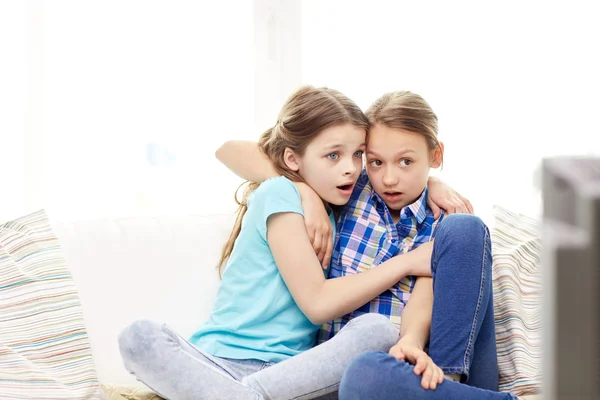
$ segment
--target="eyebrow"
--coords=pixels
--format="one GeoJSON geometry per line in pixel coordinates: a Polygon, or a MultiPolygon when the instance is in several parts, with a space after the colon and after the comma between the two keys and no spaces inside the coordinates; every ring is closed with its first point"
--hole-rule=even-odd
{"type": "MultiPolygon", "coordinates": [[[[324,148],[323,151],[332,151],[342,149],[347,147],[341,144],[333,144],[335,145],[331,145],[324,148]]],[[[364,147],[366,146],[366,142],[363,142],[362,144],[357,147],[359,148],[364,147]]]]}
{"type": "MultiPolygon", "coordinates": [[[[411,149],[405,149],[395,154],[395,157],[400,157],[398,156],[406,155],[412,153],[417,153],[415,150],[411,149]]],[[[367,149],[367,154],[372,155],[377,157],[381,157],[380,155],[375,152],[371,150],[367,149]]]]}

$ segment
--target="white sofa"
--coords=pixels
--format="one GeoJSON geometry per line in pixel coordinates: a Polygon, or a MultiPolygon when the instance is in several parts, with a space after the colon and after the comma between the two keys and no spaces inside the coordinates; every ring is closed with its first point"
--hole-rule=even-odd
{"type": "MultiPolygon", "coordinates": [[[[222,247],[229,235],[235,215],[192,215],[152,217],[134,217],[69,221],[56,219],[49,212],[49,221],[60,242],[64,256],[78,288],[86,327],[100,384],[119,386],[103,387],[110,400],[133,399],[155,399],[151,391],[136,389],[144,387],[124,369],[118,349],[117,336],[122,329],[137,318],[148,318],[167,323],[185,337],[189,336],[199,324],[209,316],[220,281],[216,267],[222,247]]],[[[532,364],[531,354],[523,354],[522,347],[517,343],[514,361],[512,353],[503,355],[504,364],[508,374],[504,381],[507,389],[512,391],[512,384],[522,392],[534,390],[538,383],[532,380],[536,375],[527,365],[532,364]],[[515,381],[513,367],[519,372],[520,381],[515,381]]],[[[531,265],[517,268],[522,260],[516,252],[520,247],[508,242],[510,248],[495,247],[502,255],[499,263],[509,260],[516,260],[513,267],[525,271],[532,269],[531,265]]],[[[522,329],[523,320],[503,318],[506,337],[513,337],[512,331],[522,329]]],[[[514,281],[517,270],[505,274],[507,265],[495,265],[504,277],[499,276],[498,287],[514,281]]],[[[513,220],[502,228],[511,230],[506,238],[515,239],[515,227],[520,224],[519,215],[512,215],[513,220]]],[[[479,209],[478,215],[492,228],[496,220],[491,211],[483,212],[479,209]]],[[[514,299],[504,300],[501,293],[497,300],[513,305],[514,299]]]]}
{"type": "Polygon", "coordinates": [[[50,223],[59,240],[69,267],[78,287],[86,325],[100,382],[115,384],[139,384],[123,367],[117,345],[117,334],[128,324],[138,318],[149,318],[168,323],[186,337],[209,315],[220,282],[216,268],[222,246],[228,237],[234,219],[231,215],[144,217],[71,221],[53,220],[50,214],[50,223]]]}

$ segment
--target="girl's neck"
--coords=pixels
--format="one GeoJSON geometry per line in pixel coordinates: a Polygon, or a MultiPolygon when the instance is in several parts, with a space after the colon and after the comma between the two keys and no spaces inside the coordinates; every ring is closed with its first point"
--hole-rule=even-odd
{"type": "Polygon", "coordinates": [[[395,210],[389,209],[389,211],[391,215],[393,221],[396,225],[399,222],[400,218],[400,216],[401,210],[395,210]]]}

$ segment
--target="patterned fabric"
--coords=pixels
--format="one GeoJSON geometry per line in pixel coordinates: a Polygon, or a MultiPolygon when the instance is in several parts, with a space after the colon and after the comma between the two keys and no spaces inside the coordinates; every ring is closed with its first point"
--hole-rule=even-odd
{"type": "Polygon", "coordinates": [[[164,399],[146,387],[129,385],[118,385],[102,384],[101,386],[105,396],[105,400],[164,400],[164,399]]]}
{"type": "Polygon", "coordinates": [[[540,274],[541,226],[537,220],[512,212],[496,205],[493,211],[494,222],[491,230],[493,261],[493,282],[497,347],[499,367],[499,383],[501,391],[509,391],[517,395],[538,393],[541,389],[542,358],[541,327],[541,293],[542,283],[540,274]]]}
{"type": "MultiPolygon", "coordinates": [[[[395,224],[386,204],[373,189],[364,169],[356,185],[350,200],[342,210],[338,224],[338,232],[332,257],[330,277],[334,278],[366,271],[399,254],[403,254],[431,240],[434,230],[443,216],[434,221],[433,212],[427,206],[428,189],[426,188],[417,200],[401,210],[399,223],[395,224]]],[[[371,312],[387,316],[399,329],[401,320],[401,315],[416,281],[416,277],[408,276],[372,301],[353,312],[323,325],[319,333],[319,343],[331,338],[352,319],[363,314],[371,312]]]]}
{"type": "Polygon", "coordinates": [[[59,244],[49,225],[44,211],[40,211],[0,226],[0,397],[7,398],[56,400],[61,399],[98,399],[102,398],[80,305],[77,289],[63,257],[59,244]]]}

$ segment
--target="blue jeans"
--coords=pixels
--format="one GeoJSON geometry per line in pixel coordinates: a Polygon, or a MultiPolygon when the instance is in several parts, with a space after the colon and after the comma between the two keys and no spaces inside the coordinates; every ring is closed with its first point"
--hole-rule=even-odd
{"type": "Polygon", "coordinates": [[[483,222],[477,217],[465,214],[453,214],[441,221],[436,230],[432,261],[432,268],[434,299],[429,348],[428,352],[433,361],[447,374],[463,374],[463,383],[446,380],[434,390],[426,390],[421,387],[421,377],[414,374],[412,365],[383,353],[369,353],[356,358],[346,370],[339,388],[340,399],[482,399],[514,399],[514,395],[498,392],[498,372],[492,286],[492,261],[489,231],[483,222]]]}

